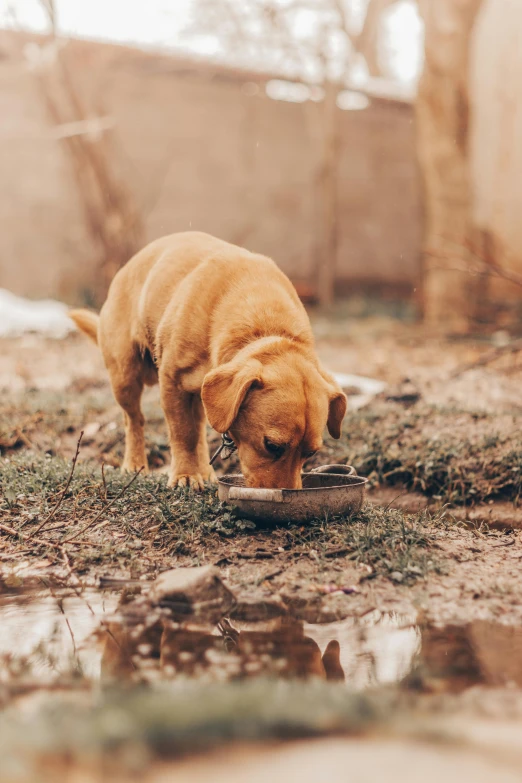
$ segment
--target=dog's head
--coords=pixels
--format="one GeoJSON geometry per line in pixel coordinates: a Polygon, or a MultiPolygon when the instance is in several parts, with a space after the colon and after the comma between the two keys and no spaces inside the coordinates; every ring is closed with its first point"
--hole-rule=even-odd
{"type": "Polygon", "coordinates": [[[267,488],[300,488],[302,464],[322,446],[325,426],[333,438],[340,438],[342,421],[346,411],[346,396],[332,378],[319,367],[315,361],[293,348],[275,343],[255,355],[241,351],[237,357],[207,374],[202,387],[202,399],[210,425],[220,433],[229,432],[236,444],[247,486],[267,488]]]}

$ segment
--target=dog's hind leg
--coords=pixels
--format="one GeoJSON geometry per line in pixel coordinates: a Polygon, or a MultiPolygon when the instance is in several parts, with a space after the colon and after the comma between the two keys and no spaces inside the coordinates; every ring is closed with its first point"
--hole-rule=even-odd
{"type": "Polygon", "coordinates": [[[123,410],[125,425],[125,451],[124,458],[121,468],[123,472],[133,472],[143,469],[146,474],[148,470],[144,434],[144,419],[141,409],[141,397],[144,385],[143,368],[141,359],[138,354],[127,358],[123,362],[119,359],[118,363],[107,362],[114,397],[123,410]]]}

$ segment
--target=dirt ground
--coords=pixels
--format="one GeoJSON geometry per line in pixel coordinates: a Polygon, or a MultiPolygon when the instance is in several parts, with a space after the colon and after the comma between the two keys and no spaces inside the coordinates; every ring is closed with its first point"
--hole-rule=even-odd
{"type": "MultiPolygon", "coordinates": [[[[428,780],[520,780],[522,607],[522,515],[519,499],[522,489],[522,353],[501,352],[490,361],[491,351],[505,339],[452,341],[425,334],[418,327],[383,319],[326,321],[317,316],[314,321],[319,354],[330,371],[375,377],[388,385],[383,393],[347,415],[343,440],[332,442],[308,465],[338,461],[352,464],[368,478],[367,503],[352,519],[322,519],[307,525],[261,526],[236,518],[220,505],[213,490],[200,494],[166,488],[167,440],[156,389],[148,390],[144,401],[151,473],[148,477],[121,476],[118,469],[123,447],[122,423],[97,349],[78,334],[57,342],[32,335],[0,343],[0,600],[0,612],[6,624],[0,660],[17,678],[12,693],[0,677],[0,697],[7,705],[0,751],[9,768],[10,750],[20,737],[19,759],[35,755],[38,780],[145,780],[215,780],[345,779],[349,768],[352,780],[417,780],[419,771],[428,780]],[[113,603],[124,585],[147,587],[163,570],[211,564],[216,566],[224,583],[244,605],[279,605],[323,651],[335,638],[348,681],[363,688],[360,700],[327,689],[304,697],[306,706],[286,700],[271,683],[255,696],[246,688],[252,724],[226,712],[230,691],[219,694],[214,721],[207,724],[206,686],[201,682],[202,722],[191,742],[206,744],[215,730],[223,740],[211,742],[208,754],[152,762],[134,737],[131,719],[145,720],[132,706],[99,706],[95,695],[77,680],[52,697],[27,677],[23,660],[24,639],[34,627],[58,649],[63,645],[48,606],[64,618],[63,637],[76,650],[74,634],[96,626],[99,606],[113,603]],[[125,761],[111,766],[110,756],[85,756],[84,737],[101,735],[110,744],[130,730],[125,761]],[[281,733],[280,711],[288,709],[305,720],[289,737],[317,737],[312,741],[274,743],[281,733]],[[407,685],[400,697],[372,692],[371,685],[401,681],[407,685]],[[266,742],[249,744],[249,725],[257,726],[266,742]],[[72,749],[64,751],[57,738],[65,733],[72,749]],[[32,615],[27,613],[32,589],[37,596],[32,615]],[[95,716],[80,713],[84,698],[95,716]],[[386,721],[378,716],[392,697],[386,721]],[[75,701],[70,723],[64,712],[75,701]],[[76,466],[71,466],[83,431],[76,466]],[[218,747],[235,737],[244,741],[218,747]]],[[[184,692],[184,685],[167,704],[145,710],[155,729],[143,727],[141,738],[172,731],[166,727],[184,692]]],[[[26,771],[14,768],[19,780],[33,780],[29,761],[26,771]]],[[[233,460],[218,467],[227,473],[237,467],[233,460]]]]}
{"type": "MultiPolygon", "coordinates": [[[[354,557],[338,529],[333,526],[330,545],[328,531],[311,534],[301,528],[296,535],[284,528],[219,530],[219,525],[207,536],[193,526],[179,535],[179,546],[160,546],[145,518],[135,525],[130,546],[135,547],[134,560],[94,557],[87,565],[73,543],[65,556],[22,547],[15,565],[12,560],[14,536],[3,530],[3,570],[25,578],[35,573],[58,573],[63,580],[70,568],[92,585],[100,576],[152,578],[163,568],[211,562],[219,566],[226,581],[238,588],[254,585],[267,593],[283,595],[306,619],[326,621],[349,615],[363,615],[373,609],[409,613],[421,610],[436,619],[503,618],[517,623],[522,617],[520,602],[522,546],[518,489],[510,484],[508,493],[484,490],[478,498],[463,496],[472,484],[464,482],[456,503],[447,502],[450,495],[434,495],[431,475],[425,471],[414,486],[427,491],[406,492],[401,482],[405,474],[401,465],[397,484],[365,458],[360,462],[370,476],[369,507],[403,511],[417,530],[420,525],[427,534],[420,565],[412,565],[413,572],[382,567],[370,555],[354,557]],[[427,507],[429,515],[418,516],[427,507]]],[[[522,387],[522,355],[510,353],[483,367],[457,373],[491,350],[491,345],[481,341],[452,342],[425,335],[417,327],[381,320],[328,323],[316,318],[318,352],[331,371],[367,375],[387,382],[389,395],[400,395],[406,378],[421,399],[416,405],[376,401],[357,413],[349,428],[362,421],[357,437],[368,442],[382,426],[382,419],[397,419],[399,430],[407,435],[414,425],[399,416],[414,416],[422,422],[421,441],[431,442],[448,422],[460,445],[474,442],[480,432],[483,461],[503,442],[502,463],[509,455],[508,475],[520,478],[522,387]],[[372,420],[373,409],[380,411],[380,419],[372,420]]],[[[0,352],[0,384],[2,395],[3,497],[9,503],[8,464],[46,454],[50,464],[62,457],[72,459],[81,427],[84,433],[78,464],[94,464],[101,485],[100,463],[116,466],[121,455],[122,435],[120,416],[111,396],[99,351],[78,334],[60,342],[31,336],[3,342],[0,352]]],[[[168,458],[166,437],[155,389],[148,391],[144,409],[150,425],[151,466],[162,469],[168,458]]],[[[7,513],[2,520],[7,527],[38,523],[42,518],[25,507],[20,518],[7,513]]],[[[110,519],[109,525],[111,544],[125,538],[110,519]]],[[[58,481],[45,506],[50,508],[61,486],[58,481]]],[[[185,501],[173,498],[171,513],[185,501]]],[[[473,462],[469,471],[478,476],[477,462],[473,462]]]]}

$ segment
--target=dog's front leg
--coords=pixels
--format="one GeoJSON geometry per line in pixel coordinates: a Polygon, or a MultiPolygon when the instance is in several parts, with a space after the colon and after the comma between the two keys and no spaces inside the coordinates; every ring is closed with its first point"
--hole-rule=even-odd
{"type": "Polygon", "coordinates": [[[160,375],[159,381],[162,407],[168,425],[171,454],[171,464],[168,483],[168,487],[189,487],[203,490],[205,481],[216,482],[215,473],[209,465],[209,451],[206,436],[206,418],[199,394],[186,392],[172,379],[165,375],[160,375]]]}

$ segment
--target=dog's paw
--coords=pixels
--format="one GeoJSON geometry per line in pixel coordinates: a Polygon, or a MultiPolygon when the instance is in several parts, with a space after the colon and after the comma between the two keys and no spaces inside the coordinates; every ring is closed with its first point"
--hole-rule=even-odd
{"type": "Polygon", "coordinates": [[[168,487],[173,488],[189,488],[198,491],[204,490],[205,484],[204,480],[201,474],[182,475],[177,475],[169,479],[168,483],[168,487]]]}
{"type": "Polygon", "coordinates": [[[209,483],[213,484],[217,483],[217,478],[213,470],[212,470],[205,475],[205,476],[200,473],[192,474],[186,474],[176,475],[170,478],[168,482],[168,487],[173,488],[189,488],[198,491],[202,491],[205,487],[205,483],[209,483]]]}
{"type": "Polygon", "coordinates": [[[131,474],[141,472],[141,475],[145,475],[149,473],[149,468],[147,463],[143,464],[138,462],[134,463],[124,462],[121,466],[121,472],[131,474]]]}

